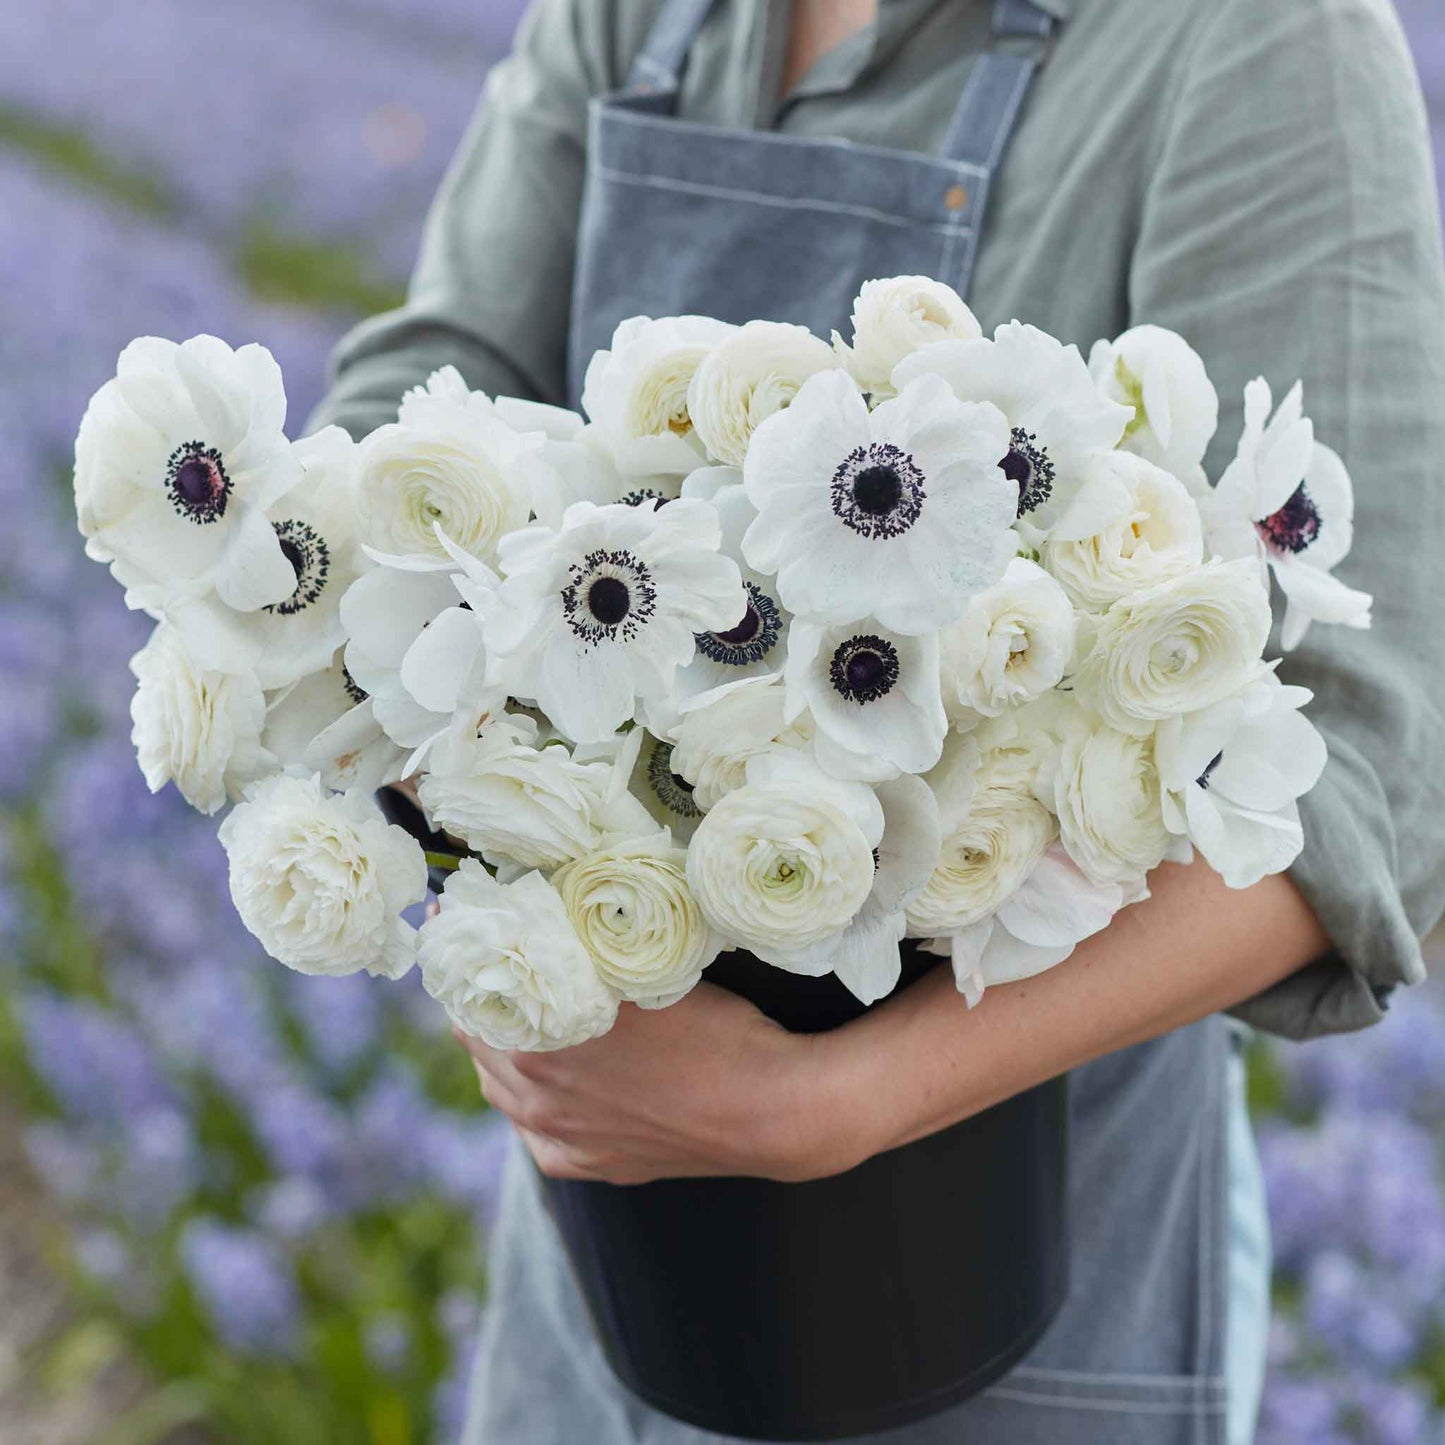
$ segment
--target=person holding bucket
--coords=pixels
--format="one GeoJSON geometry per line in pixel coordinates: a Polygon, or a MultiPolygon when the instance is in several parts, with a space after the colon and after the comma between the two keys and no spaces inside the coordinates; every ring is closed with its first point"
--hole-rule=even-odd
{"type": "MultiPolygon", "coordinates": [[[[470,1042],[488,1098],[517,1122],[467,1445],[685,1445],[761,1430],[749,1422],[787,1419],[788,1438],[1039,1445],[1242,1445],[1251,1438],[1262,1382],[1269,1289],[1268,1223],[1242,1088],[1241,1040],[1249,1025],[1298,1039],[1380,1021],[1393,989],[1424,977],[1418,939],[1439,918],[1445,835],[1439,820],[1444,685],[1428,568],[1396,565],[1445,541],[1445,495],[1432,471],[1445,451],[1445,284],[1423,104],[1388,0],[536,0],[436,199],[407,304],[358,328],[339,348],[335,386],[312,423],[339,422],[358,435],[394,417],[397,397],[444,364],[487,392],[576,405],[582,364],[633,313],[763,317],[846,331],[839,305],[867,277],[926,272],[966,295],[987,330],[1016,315],[1080,344],[1148,321],[1180,331],[1203,356],[1225,402],[1219,437],[1237,436],[1239,397],[1255,371],[1294,378],[1356,477],[1359,513],[1350,582],[1377,595],[1373,631],[1316,630],[1284,666],[1286,680],[1313,688],[1331,763],[1304,805],[1305,851],[1291,873],[1233,893],[1201,862],[1160,868],[1150,897],[1042,977],[992,989],[971,1012],[940,968],[828,1032],[792,1033],[738,992],[706,982],[672,1009],[624,1014],[607,1037],[559,1054],[507,1056],[470,1042]],[[704,1339],[709,1299],[676,1290],[638,1301],[617,1261],[604,1289],[575,1265],[579,1230],[690,1178],[712,1181],[698,1199],[724,1207],[733,1186],[775,1187],[778,1218],[805,1219],[808,1193],[998,1112],[1068,1074],[1068,1282],[999,1358],[959,1365],[960,1386],[877,1413],[828,1410],[856,1378],[886,1378],[889,1339],[926,1340],[935,1304],[961,1288],[946,1272],[903,1280],[866,1353],[821,1360],[794,1402],[746,1399],[757,1379],[726,1380],[738,1410],[710,1415],[662,1386],[638,1390],[648,1339],[704,1339]]],[[[828,1261],[841,1300],[891,1268],[887,1229],[870,1229],[828,1261]]],[[[806,1337],[830,1301],[777,1298],[777,1337],[806,1337]]],[[[890,1203],[897,1237],[940,1205],[897,1190],[890,1203]]],[[[812,1246],[782,1224],[756,1257],[787,1260],[812,1246]]],[[[1004,1310],[1012,1294],[1007,1276],[969,1310],[1004,1310]]],[[[961,1247],[985,1258],[996,1245],[985,1229],[961,1247]]]]}

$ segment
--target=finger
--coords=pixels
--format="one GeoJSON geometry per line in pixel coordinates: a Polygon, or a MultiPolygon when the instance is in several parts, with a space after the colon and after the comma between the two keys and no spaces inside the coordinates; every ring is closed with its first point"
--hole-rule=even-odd
{"type": "Polygon", "coordinates": [[[440,910],[440,899],[434,896],[426,903],[425,914],[425,919],[430,920],[439,916],[440,910]]]}
{"type": "Polygon", "coordinates": [[[603,1182],[602,1175],[586,1167],[571,1149],[546,1135],[519,1127],[518,1132],[540,1171],[548,1178],[603,1182]]]}

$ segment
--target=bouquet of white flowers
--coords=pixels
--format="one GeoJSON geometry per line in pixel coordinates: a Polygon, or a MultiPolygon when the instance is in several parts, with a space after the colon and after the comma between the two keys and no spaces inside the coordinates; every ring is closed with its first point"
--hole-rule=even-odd
{"type": "Polygon", "coordinates": [[[303,972],[403,974],[413,965],[459,1027],[505,1049],[563,1048],[606,1031],[622,1001],[660,1008],[686,995],[721,951],[742,950],[794,975],[835,976],[865,1005],[893,991],[907,936],[948,957],[965,995],[1054,966],[1146,890],[1150,869],[1196,850],[1235,888],[1287,867],[1303,846],[1297,800],[1321,775],[1326,747],[1264,654],[1271,628],[1270,571],[1287,599],[1281,645],[1297,644],[1312,620],[1367,627],[1371,600],[1330,575],[1350,547],[1352,494],[1345,466],[1314,437],[1296,386],[1276,412],[1264,380],[1251,384],[1236,458],[1212,488],[1201,467],[1219,409],[1202,361],[1178,335],[1147,326],[1081,353],[1017,321],[986,338],[961,298],[935,281],[904,277],[868,283],[856,301],[852,344],[775,322],[635,317],[590,362],[580,414],[473,391],[448,367],[403,399],[398,420],[356,443],[337,428],[289,442],[282,377],[266,350],[212,339],[135,341],[89,407],[76,442],[75,497],[86,546],[158,625],[136,659],[135,744],[150,787],[172,782],[204,813],[236,803],[221,826],[238,912],[273,957],[303,972]],[[374,790],[409,778],[427,821],[465,856],[433,857],[377,809],[374,790]],[[415,932],[399,915],[427,894],[427,863],[455,869],[437,916],[415,932]]]}

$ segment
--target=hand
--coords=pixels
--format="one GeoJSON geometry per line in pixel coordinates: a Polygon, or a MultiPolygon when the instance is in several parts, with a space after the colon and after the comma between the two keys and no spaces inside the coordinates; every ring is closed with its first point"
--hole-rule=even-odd
{"type": "Polygon", "coordinates": [[[840,1172],[867,1156],[850,1136],[850,1109],[835,1107],[824,1036],[791,1035],[739,996],[703,982],[678,1004],[657,1011],[624,1005],[611,1032],[576,1048],[544,1053],[505,1053],[458,1032],[457,1038],[471,1053],[488,1101],[511,1118],[542,1172],[548,1176],[634,1184],[667,1177],[741,1175],[795,1182],[840,1172]]]}

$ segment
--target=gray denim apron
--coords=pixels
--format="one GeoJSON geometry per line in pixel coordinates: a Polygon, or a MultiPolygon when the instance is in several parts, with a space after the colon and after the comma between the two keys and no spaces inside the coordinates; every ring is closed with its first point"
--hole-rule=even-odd
{"type": "MultiPolygon", "coordinates": [[[[1054,26],[1052,18],[1025,0],[1003,0],[994,11],[995,46],[974,66],[939,156],[709,127],[674,118],[679,74],[714,0],[668,0],[623,92],[593,105],[571,337],[571,389],[575,405],[587,359],[627,315],[700,313],[740,322],[756,317],[798,322],[823,335],[846,329],[851,301],[863,279],[900,274],[931,274],[967,295],[989,190],[1054,26]]],[[[1059,1317],[1023,1364],[966,1404],[903,1430],[866,1437],[877,1445],[1224,1445],[1226,1403],[1223,1366],[1228,1254],[1223,1079],[1228,1043],[1225,1022],[1217,1017],[1078,1069],[1072,1079],[1072,1289],[1059,1317]]],[[[492,1240],[489,1300],[465,1439],[471,1445],[704,1445],[720,1439],[669,1419],[630,1397],[615,1380],[599,1351],[533,1174],[518,1153],[508,1170],[501,1216],[492,1240]]]]}

